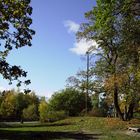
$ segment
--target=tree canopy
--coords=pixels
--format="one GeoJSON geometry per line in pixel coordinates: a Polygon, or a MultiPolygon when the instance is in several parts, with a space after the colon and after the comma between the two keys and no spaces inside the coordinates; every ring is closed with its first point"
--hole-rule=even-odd
{"type": "MultiPolygon", "coordinates": [[[[68,88],[66,89],[65,89],[61,91],[55,93],[49,101],[48,107],[50,111],[62,111],[62,110],[66,112],[71,116],[75,116],[80,114],[85,108],[85,94],[81,92],[80,92],[77,90],[68,88]]],[[[91,107],[91,103],[90,98],[88,98],[87,103],[88,108],[90,108],[91,107]]]]}
{"type": "MultiPolygon", "coordinates": [[[[17,80],[18,81],[17,86],[20,86],[22,82],[19,78],[21,77],[25,77],[27,76],[27,72],[26,72],[19,66],[13,65],[13,66],[9,64],[6,59],[9,53],[13,53],[11,51],[15,48],[17,49],[23,47],[32,45],[31,43],[32,37],[35,33],[35,31],[29,28],[32,23],[31,15],[32,13],[32,8],[30,5],[30,0],[0,0],[0,48],[1,46],[0,53],[0,73],[3,77],[5,79],[9,80],[9,84],[13,83],[11,82],[15,80],[17,80]]],[[[26,80],[22,83],[27,84],[31,83],[30,82],[30,80],[26,80]]]]}
{"type": "Polygon", "coordinates": [[[88,22],[81,25],[81,30],[77,34],[78,38],[85,38],[91,40],[95,40],[99,45],[101,52],[98,53],[98,58],[96,62],[95,67],[93,67],[94,71],[94,75],[96,75],[96,80],[100,79],[101,82],[103,82],[104,89],[105,89],[108,97],[112,96],[113,102],[118,115],[124,120],[130,119],[133,115],[133,111],[136,105],[140,99],[139,86],[140,81],[139,76],[140,67],[139,63],[140,59],[139,46],[140,48],[140,37],[139,39],[140,33],[140,5],[139,1],[135,0],[97,0],[97,5],[90,11],[85,14],[85,16],[88,20],[88,22]],[[125,112],[121,109],[120,105],[123,100],[125,101],[125,112]]]}
{"type": "Polygon", "coordinates": [[[37,96],[34,92],[31,92],[27,94],[25,94],[17,90],[8,90],[10,91],[6,91],[0,92],[0,121],[4,120],[17,121],[24,119],[25,120],[38,120],[39,116],[38,107],[40,102],[38,97],[37,96]]]}

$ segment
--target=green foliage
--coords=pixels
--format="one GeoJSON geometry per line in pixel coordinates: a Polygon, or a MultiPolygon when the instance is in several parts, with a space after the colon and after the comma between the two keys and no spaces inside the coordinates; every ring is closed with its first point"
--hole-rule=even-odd
{"type": "MultiPolygon", "coordinates": [[[[17,86],[20,86],[22,82],[19,78],[21,77],[25,77],[27,76],[27,72],[20,68],[20,66],[15,66],[17,65],[11,66],[6,60],[6,58],[11,51],[11,50],[15,48],[17,49],[26,46],[31,46],[31,43],[32,37],[35,33],[35,31],[29,28],[32,23],[32,20],[30,16],[31,16],[32,12],[32,8],[30,5],[30,0],[0,0],[0,41],[2,42],[0,45],[1,48],[0,53],[0,73],[5,79],[9,80],[9,84],[12,84],[12,81],[17,80],[18,82],[17,86]]],[[[30,82],[30,80],[26,80],[22,83],[27,84],[31,83],[30,82]]]]}
{"type": "Polygon", "coordinates": [[[46,103],[45,98],[42,98],[40,102],[38,110],[39,110],[39,113],[40,121],[43,122],[47,121],[48,105],[47,102],[46,103]]]}
{"type": "Polygon", "coordinates": [[[96,74],[95,80],[100,81],[104,87],[102,88],[106,91],[107,98],[113,98],[114,104],[117,112],[122,119],[124,119],[122,114],[126,112],[127,119],[132,118],[133,114],[133,110],[138,103],[140,99],[139,89],[140,85],[140,80],[138,74],[140,70],[140,53],[139,55],[140,39],[139,37],[140,33],[140,13],[139,8],[140,10],[140,5],[139,1],[123,0],[107,0],[105,1],[101,0],[97,0],[97,5],[90,11],[85,14],[85,16],[88,20],[88,23],[81,24],[81,30],[76,34],[80,38],[85,38],[91,40],[95,40],[99,45],[101,51],[97,54],[98,56],[96,60],[95,66],[93,68],[95,76],[96,74]],[[125,100],[125,112],[122,112],[120,105],[123,101],[121,100],[125,100]],[[120,96],[123,96],[124,98],[120,100],[120,96]]]}
{"type": "Polygon", "coordinates": [[[3,116],[7,117],[14,116],[15,116],[16,111],[15,113],[16,103],[16,96],[14,92],[14,90],[10,91],[8,91],[5,96],[2,102],[1,101],[0,110],[0,115],[3,116]]]}
{"type": "MultiPolygon", "coordinates": [[[[84,109],[85,109],[85,94],[78,91],[74,89],[67,88],[67,89],[60,91],[61,92],[56,92],[49,101],[48,108],[48,110],[53,111],[60,111],[62,110],[68,113],[70,116],[74,116],[79,115],[80,112],[84,109]]],[[[90,100],[89,97],[87,103],[89,109],[91,106],[90,100]]]]}
{"type": "Polygon", "coordinates": [[[97,93],[93,94],[91,98],[92,106],[94,108],[98,108],[99,106],[99,94],[95,94],[97,93]]]}
{"type": "Polygon", "coordinates": [[[37,110],[37,106],[34,104],[30,105],[26,108],[24,109],[23,110],[23,115],[22,116],[24,120],[27,120],[30,121],[28,120],[33,121],[38,120],[37,110]]]}
{"type": "Polygon", "coordinates": [[[5,91],[0,94],[0,120],[14,120],[18,121],[22,119],[22,117],[23,117],[28,120],[34,120],[38,118],[38,110],[39,100],[37,96],[36,96],[34,92],[29,93],[31,94],[26,94],[22,93],[17,90],[18,91],[12,90],[8,91],[5,91]]]}
{"type": "Polygon", "coordinates": [[[22,112],[25,107],[26,109],[29,104],[27,100],[26,101],[27,98],[25,97],[27,96],[22,93],[18,93],[16,97],[16,112],[17,116],[16,114],[18,120],[19,119],[20,120],[22,116],[22,112]]]}

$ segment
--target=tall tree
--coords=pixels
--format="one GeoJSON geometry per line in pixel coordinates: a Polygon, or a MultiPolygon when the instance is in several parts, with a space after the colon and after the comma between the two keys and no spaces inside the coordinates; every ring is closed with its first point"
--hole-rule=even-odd
{"type": "Polygon", "coordinates": [[[97,6],[92,9],[94,10],[88,11],[85,15],[89,22],[81,25],[81,31],[77,35],[81,38],[86,38],[91,40],[93,39],[97,41],[102,51],[96,63],[95,67],[97,71],[96,75],[101,78],[105,85],[107,84],[111,87],[111,91],[107,89],[106,93],[112,94],[113,99],[116,110],[120,118],[124,120],[125,119],[119,105],[120,100],[120,96],[122,93],[122,87],[125,94],[131,96],[131,101],[129,102],[129,106],[126,113],[127,117],[125,118],[130,119],[132,116],[133,109],[135,105],[136,97],[139,97],[139,79],[137,75],[139,70],[139,51],[140,37],[139,39],[140,31],[140,13],[138,8],[140,5],[139,1],[135,0],[97,0],[97,6]],[[132,88],[124,88],[126,84],[132,88]],[[123,82],[120,85],[120,79],[123,82]],[[126,91],[129,90],[129,94],[128,91],[126,91]],[[127,79],[126,77],[127,74],[127,79]]]}
{"type": "MultiPolygon", "coordinates": [[[[32,37],[35,33],[35,31],[29,28],[32,23],[32,20],[30,16],[31,16],[32,12],[32,8],[30,5],[30,0],[0,0],[0,47],[1,45],[0,54],[0,73],[5,79],[9,80],[10,85],[11,84],[13,80],[17,80],[18,82],[17,86],[20,86],[22,82],[23,81],[19,80],[19,77],[26,77],[27,73],[19,66],[13,65],[15,66],[10,65],[6,60],[7,57],[11,50],[15,48],[17,49],[25,46],[29,46],[33,45],[31,43],[32,37]]],[[[30,82],[29,80],[25,80],[24,83],[25,84],[29,84],[30,82]]]]}

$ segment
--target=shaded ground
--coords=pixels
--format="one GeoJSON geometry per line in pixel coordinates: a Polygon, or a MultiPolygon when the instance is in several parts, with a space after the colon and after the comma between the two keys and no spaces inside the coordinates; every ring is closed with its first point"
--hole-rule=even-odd
{"type": "Polygon", "coordinates": [[[91,133],[84,131],[68,131],[67,129],[62,131],[63,130],[57,131],[59,130],[51,131],[53,130],[49,128],[55,128],[60,127],[65,128],[66,126],[70,127],[71,125],[72,127],[76,124],[68,123],[69,122],[61,123],[49,123],[41,124],[37,122],[33,123],[27,123],[21,124],[17,122],[1,122],[0,125],[0,140],[36,140],[50,140],[54,139],[73,140],[94,140],[99,139],[99,138],[101,135],[101,133],[91,133]],[[46,130],[46,127],[49,131],[44,130],[44,127],[46,130]],[[41,131],[38,130],[42,129],[41,130],[41,131]],[[32,130],[34,131],[31,131],[32,130]]]}
{"type": "Polygon", "coordinates": [[[98,137],[102,135],[100,134],[92,134],[80,132],[36,132],[32,131],[28,132],[24,133],[26,132],[11,131],[5,130],[1,130],[0,133],[0,139],[16,140],[44,140],[59,139],[67,139],[82,140],[95,140],[100,138],[98,137]]]}

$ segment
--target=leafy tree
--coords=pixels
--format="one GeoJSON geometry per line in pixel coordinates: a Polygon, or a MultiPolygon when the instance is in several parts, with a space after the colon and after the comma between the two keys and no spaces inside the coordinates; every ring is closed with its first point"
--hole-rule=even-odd
{"type": "Polygon", "coordinates": [[[30,119],[34,119],[33,120],[39,116],[38,110],[39,100],[37,96],[36,96],[34,92],[33,92],[26,94],[22,93],[19,91],[13,90],[9,90],[11,91],[5,91],[0,94],[0,118],[3,119],[8,120],[6,119],[14,120],[18,121],[23,119],[24,116],[27,119],[28,117],[28,120],[30,115],[30,119]],[[24,111],[24,115],[23,114],[24,111]]]}
{"type": "MultiPolygon", "coordinates": [[[[59,92],[57,92],[53,95],[49,101],[48,108],[48,110],[53,111],[62,111],[62,110],[66,112],[71,116],[75,116],[80,114],[85,108],[85,94],[82,93],[77,90],[69,88],[65,89],[59,92]]],[[[91,108],[91,104],[89,96],[87,102],[88,109],[91,108]]]]}
{"type": "Polygon", "coordinates": [[[39,99],[33,90],[32,92],[31,92],[27,94],[25,94],[25,98],[27,99],[25,99],[28,103],[28,104],[32,105],[30,104],[35,104],[37,107],[39,104],[39,99]]]}
{"type": "Polygon", "coordinates": [[[4,99],[4,91],[2,92],[0,92],[0,106],[1,104],[4,99]]]}
{"type": "MultiPolygon", "coordinates": [[[[25,95],[23,93],[19,92],[17,92],[16,99],[16,115],[18,120],[21,120],[22,118],[22,113],[23,109],[28,107],[29,103],[28,100],[25,100],[30,98],[25,98],[25,95]]],[[[28,96],[28,95],[27,94],[27,96],[28,96]]]]}
{"type": "Polygon", "coordinates": [[[16,114],[15,110],[16,108],[16,96],[14,92],[14,90],[9,91],[5,92],[4,98],[1,104],[0,108],[0,112],[1,116],[4,116],[6,118],[11,118],[9,117],[14,118],[16,114]]]}
{"type": "Polygon", "coordinates": [[[38,110],[39,110],[39,113],[40,121],[43,122],[47,121],[48,105],[45,99],[45,98],[45,97],[41,99],[38,110]]]}
{"type": "Polygon", "coordinates": [[[31,104],[33,105],[29,105],[27,108],[23,109],[23,115],[22,115],[25,120],[30,120],[31,121],[38,120],[37,108],[35,104],[31,104]]]}
{"type": "Polygon", "coordinates": [[[139,80],[138,76],[139,66],[139,48],[140,40],[139,36],[140,32],[140,14],[139,9],[140,5],[139,1],[135,0],[134,1],[130,0],[104,0],[106,1],[101,0],[97,0],[97,6],[90,11],[85,14],[85,15],[89,22],[81,25],[81,31],[77,34],[79,38],[85,38],[90,40],[94,39],[95,41],[99,43],[99,47],[101,51],[95,65],[95,73],[98,78],[102,81],[107,94],[107,96],[112,96],[115,108],[119,116],[122,120],[126,120],[132,118],[133,114],[133,110],[135,106],[135,103],[138,103],[139,96],[139,80]],[[121,103],[120,96],[125,95],[124,97],[129,98],[129,102],[127,102],[126,118],[124,118],[123,113],[120,107],[120,101],[121,103]]]}
{"type": "MultiPolygon", "coordinates": [[[[15,48],[17,49],[26,46],[31,46],[31,43],[32,37],[35,33],[35,31],[29,28],[32,23],[32,20],[30,16],[31,16],[32,12],[32,8],[30,5],[30,0],[0,0],[0,39],[1,43],[0,44],[1,48],[0,53],[0,73],[3,77],[5,79],[9,80],[9,84],[13,83],[12,82],[12,81],[17,80],[18,82],[17,86],[20,86],[22,82],[19,78],[22,77],[26,77],[27,73],[19,66],[13,65],[13,66],[9,64],[6,60],[6,58],[11,51],[11,50],[15,48]]],[[[26,80],[22,83],[27,84],[31,83],[30,82],[30,80],[26,80]]]]}
{"type": "MultiPolygon", "coordinates": [[[[38,112],[39,100],[37,96],[36,96],[34,92],[31,92],[27,94],[22,93],[18,91],[17,90],[16,97],[16,112],[17,114],[16,115],[19,120],[23,119],[22,118],[22,113],[24,109],[26,109],[31,105],[33,107],[32,105],[36,106],[33,108],[37,108],[33,111],[36,111],[35,114],[39,115],[38,112]]],[[[28,108],[31,109],[31,108],[32,107],[28,108]]]]}

